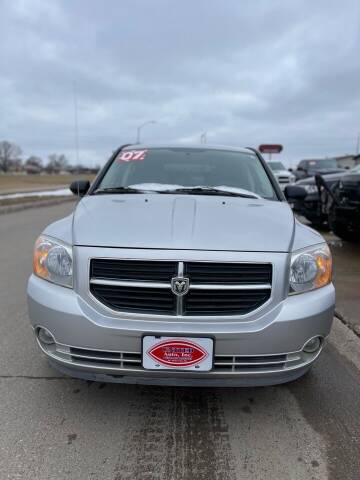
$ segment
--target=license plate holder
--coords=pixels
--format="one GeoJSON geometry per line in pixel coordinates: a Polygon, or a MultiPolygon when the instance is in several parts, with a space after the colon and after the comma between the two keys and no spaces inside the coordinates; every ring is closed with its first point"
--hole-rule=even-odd
{"type": "Polygon", "coordinates": [[[213,366],[214,341],[212,338],[198,337],[179,337],[159,336],[145,335],[142,340],[142,365],[144,369],[151,370],[166,370],[189,371],[201,372],[210,371],[213,366]]]}

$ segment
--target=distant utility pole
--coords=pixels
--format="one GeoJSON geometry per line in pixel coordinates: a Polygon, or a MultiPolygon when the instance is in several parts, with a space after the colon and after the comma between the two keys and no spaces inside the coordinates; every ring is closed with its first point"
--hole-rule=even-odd
{"type": "Polygon", "coordinates": [[[206,131],[202,133],[200,137],[200,143],[202,144],[206,144],[207,142],[207,133],[206,131]]]}
{"type": "Polygon", "coordinates": [[[77,92],[76,83],[77,82],[73,81],[73,91],[74,111],[74,126],[75,142],[76,162],[78,166],[80,162],[79,155],[79,143],[78,122],[78,113],[77,96],[77,92]]]}
{"type": "Polygon", "coordinates": [[[141,132],[142,128],[146,126],[147,125],[151,124],[155,124],[158,122],[154,120],[150,120],[150,121],[145,122],[137,127],[136,144],[140,144],[141,143],[140,140],[141,132]]]}
{"type": "Polygon", "coordinates": [[[357,156],[360,152],[360,132],[357,137],[357,141],[356,152],[357,156]]]}

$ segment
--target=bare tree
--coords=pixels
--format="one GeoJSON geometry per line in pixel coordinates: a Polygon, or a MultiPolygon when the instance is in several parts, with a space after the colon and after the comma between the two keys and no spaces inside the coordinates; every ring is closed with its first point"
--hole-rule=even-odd
{"type": "Polygon", "coordinates": [[[48,162],[46,166],[46,169],[48,173],[58,173],[63,170],[65,170],[68,166],[68,161],[65,155],[63,154],[52,154],[48,156],[48,162]]]}
{"type": "Polygon", "coordinates": [[[0,170],[5,171],[3,172],[8,172],[12,166],[21,167],[21,161],[20,157],[22,153],[20,147],[13,143],[6,141],[0,141],[0,170]]]}

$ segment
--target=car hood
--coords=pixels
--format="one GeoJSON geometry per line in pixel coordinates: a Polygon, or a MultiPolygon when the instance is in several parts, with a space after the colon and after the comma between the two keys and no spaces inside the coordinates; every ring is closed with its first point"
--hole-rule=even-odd
{"type": "Polygon", "coordinates": [[[286,170],[276,170],[272,172],[276,175],[274,176],[284,176],[291,177],[292,173],[286,170]]]}
{"type": "Polygon", "coordinates": [[[311,171],[309,171],[309,174],[313,175],[318,174],[324,175],[329,174],[333,174],[337,173],[340,174],[346,172],[346,170],[341,168],[321,168],[311,171]]]}
{"type": "Polygon", "coordinates": [[[294,216],[288,204],[284,202],[255,199],[236,198],[216,196],[194,196],[159,194],[124,194],[120,195],[86,196],[79,203],[74,213],[72,238],[74,245],[132,248],[189,249],[212,250],[258,251],[289,251],[294,237],[294,216]]]}
{"type": "MultiPolygon", "coordinates": [[[[344,176],[344,172],[339,172],[341,173],[329,174],[323,174],[322,176],[324,180],[328,183],[333,183],[339,180],[344,176]]],[[[301,186],[302,185],[308,185],[315,184],[315,178],[314,176],[301,180],[297,181],[296,184],[301,186]]]]}

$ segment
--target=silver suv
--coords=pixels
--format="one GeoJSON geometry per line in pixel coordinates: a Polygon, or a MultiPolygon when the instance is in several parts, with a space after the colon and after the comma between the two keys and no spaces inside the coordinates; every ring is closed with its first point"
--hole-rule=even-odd
{"type": "MultiPolygon", "coordinates": [[[[82,198],[71,215],[48,226],[36,241],[34,256],[34,272],[28,282],[29,315],[39,347],[54,368],[75,377],[106,382],[221,386],[266,385],[288,382],[304,374],[319,355],[332,325],[334,302],[334,288],[331,282],[332,264],[330,251],[322,236],[296,220],[271,171],[257,151],[250,149],[201,146],[186,147],[172,146],[157,147],[136,145],[118,149],[91,185],[85,181],[74,182],[70,189],[82,198]]],[[[288,186],[284,196],[298,198],[307,193],[297,186],[288,186]]]]}

